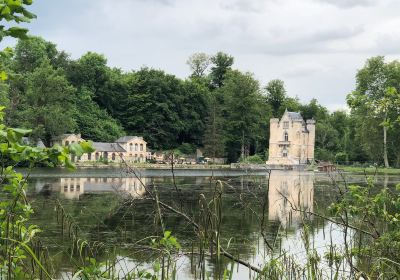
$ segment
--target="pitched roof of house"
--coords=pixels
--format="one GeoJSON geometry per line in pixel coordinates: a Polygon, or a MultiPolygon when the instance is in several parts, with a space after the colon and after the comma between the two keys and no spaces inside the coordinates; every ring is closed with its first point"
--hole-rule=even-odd
{"type": "Polygon", "coordinates": [[[38,139],[39,140],[35,140],[31,138],[27,137],[22,137],[21,140],[24,145],[34,146],[36,147],[45,148],[45,146],[42,140],[38,139]]]}
{"type": "Polygon", "coordinates": [[[117,143],[111,143],[97,142],[93,142],[92,146],[96,151],[97,152],[126,152],[124,148],[123,148],[117,143]]]}
{"type": "Polygon", "coordinates": [[[81,134],[78,134],[70,133],[68,134],[63,134],[56,136],[52,137],[52,140],[57,140],[64,139],[70,136],[75,136],[79,138],[81,138],[81,134]]]}
{"type": "Polygon", "coordinates": [[[287,114],[288,113],[289,118],[296,120],[303,120],[303,119],[300,113],[298,112],[289,112],[288,110],[287,114]]]}
{"type": "Polygon", "coordinates": [[[125,136],[121,137],[114,142],[119,143],[126,143],[134,139],[138,139],[143,140],[143,137],[133,136],[125,136]]]}

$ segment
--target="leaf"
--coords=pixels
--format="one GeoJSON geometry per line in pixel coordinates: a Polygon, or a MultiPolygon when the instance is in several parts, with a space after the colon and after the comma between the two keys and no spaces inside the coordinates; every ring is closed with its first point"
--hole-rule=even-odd
{"type": "Polygon", "coordinates": [[[13,128],[12,129],[17,135],[22,136],[28,134],[32,132],[32,130],[27,129],[13,128]]]}
{"type": "Polygon", "coordinates": [[[80,145],[84,153],[91,153],[95,151],[95,150],[92,146],[92,142],[90,141],[84,141],[80,142],[80,145]]]}
{"type": "Polygon", "coordinates": [[[4,16],[9,15],[11,13],[11,9],[7,6],[4,6],[2,9],[0,14],[4,16]]]}
{"type": "Polygon", "coordinates": [[[4,71],[0,71],[0,80],[3,80],[1,81],[7,80],[8,77],[6,72],[4,71]]]}
{"type": "Polygon", "coordinates": [[[73,143],[68,146],[68,151],[72,154],[78,156],[80,156],[85,152],[81,145],[77,143],[73,143]]]}
{"type": "Polygon", "coordinates": [[[22,39],[26,39],[27,37],[27,35],[28,29],[19,27],[12,27],[7,30],[8,35],[13,36],[11,37],[22,39]]]}

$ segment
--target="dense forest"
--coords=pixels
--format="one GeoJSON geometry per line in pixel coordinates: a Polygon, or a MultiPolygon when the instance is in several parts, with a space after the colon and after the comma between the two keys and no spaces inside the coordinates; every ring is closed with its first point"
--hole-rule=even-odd
{"type": "Polygon", "coordinates": [[[211,55],[197,53],[188,58],[187,63],[193,73],[184,80],[164,71],[145,67],[138,70],[127,72],[107,66],[107,58],[100,54],[89,52],[75,60],[62,50],[57,49],[56,45],[41,38],[33,37],[19,41],[14,49],[4,53],[0,59],[6,70],[8,78],[0,84],[0,104],[7,107],[6,125],[33,129],[33,137],[42,139],[47,145],[53,136],[65,133],[81,133],[83,138],[95,141],[112,141],[124,134],[143,136],[153,150],[179,149],[185,153],[193,152],[196,147],[202,147],[206,155],[212,157],[227,157],[230,162],[248,158],[266,159],[269,135],[269,118],[280,117],[286,109],[300,112],[304,118],[313,118],[317,121],[316,134],[316,159],[352,164],[357,163],[373,163],[400,166],[400,130],[399,117],[400,65],[399,61],[385,62],[384,57],[374,57],[367,60],[364,67],[355,74],[355,90],[347,95],[350,112],[340,111],[330,112],[315,99],[305,104],[287,94],[283,80],[271,80],[263,87],[251,73],[244,73],[234,68],[234,57],[221,52],[211,55]]]}

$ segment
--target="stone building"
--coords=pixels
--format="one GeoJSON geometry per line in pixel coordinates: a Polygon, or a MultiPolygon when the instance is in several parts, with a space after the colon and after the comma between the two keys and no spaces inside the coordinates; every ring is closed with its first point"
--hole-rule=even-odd
{"type": "Polygon", "coordinates": [[[315,120],[312,119],[304,121],[300,113],[296,112],[289,112],[286,109],[281,119],[273,118],[270,121],[269,157],[267,163],[270,165],[297,165],[311,163],[314,159],[315,131],[315,120]]]}
{"type": "Polygon", "coordinates": [[[148,157],[147,152],[147,142],[142,138],[144,137],[132,136],[125,136],[116,140],[116,141],[119,145],[125,149],[125,156],[126,160],[138,162],[145,162],[147,157],[148,157]]]}
{"type": "Polygon", "coordinates": [[[76,143],[80,143],[81,141],[85,141],[81,138],[81,134],[63,134],[52,138],[51,143],[50,143],[52,146],[57,144],[58,145],[63,146],[67,146],[70,144],[76,143]]]}
{"type": "MultiPolygon", "coordinates": [[[[116,143],[93,142],[92,145],[95,151],[91,153],[86,153],[79,157],[71,156],[71,161],[76,162],[94,161],[105,160],[112,162],[132,161],[139,162],[145,162],[148,155],[147,152],[147,144],[142,137],[134,136],[125,136],[116,140],[116,143]]],[[[53,138],[51,144],[53,145],[57,144],[63,146],[67,146],[74,143],[80,143],[81,141],[85,141],[80,134],[64,134],[57,137],[53,138]]]]}

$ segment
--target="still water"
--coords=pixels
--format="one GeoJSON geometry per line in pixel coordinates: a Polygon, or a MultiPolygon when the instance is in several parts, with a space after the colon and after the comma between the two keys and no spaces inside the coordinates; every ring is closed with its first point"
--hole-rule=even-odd
{"type": "MultiPolygon", "coordinates": [[[[251,264],[261,268],[271,257],[266,242],[274,249],[274,256],[287,252],[300,264],[305,260],[304,237],[319,254],[323,256],[328,244],[343,245],[343,235],[339,227],[310,215],[303,215],[294,208],[329,216],[328,207],[338,194],[332,179],[339,181],[343,178],[298,171],[246,172],[235,170],[176,170],[174,174],[167,170],[143,170],[137,173],[139,178],[116,169],[81,169],[73,173],[63,170],[47,170],[43,169],[30,175],[28,197],[34,208],[33,222],[39,225],[42,230],[41,237],[55,263],[54,269],[60,279],[70,279],[74,268],[70,258],[71,239],[69,231],[72,223],[79,239],[102,245],[96,253],[96,257],[99,261],[112,260],[116,263],[117,271],[120,275],[139,268],[150,269],[155,256],[151,251],[144,249],[150,245],[150,236],[160,235],[160,224],[156,208],[153,201],[149,200],[147,190],[156,191],[160,200],[186,213],[196,221],[200,218],[199,202],[201,194],[208,200],[212,199],[220,185],[222,185],[221,222],[220,231],[221,243],[230,253],[251,264]],[[306,238],[302,226],[305,218],[310,226],[309,236],[306,238]],[[60,221],[60,207],[62,207],[68,223],[60,221]]],[[[181,245],[181,253],[176,257],[177,269],[177,279],[196,279],[200,276],[199,258],[196,254],[199,249],[199,241],[193,226],[177,214],[162,210],[162,218],[165,229],[171,231],[181,245]]],[[[232,279],[252,279],[256,276],[247,267],[240,265],[232,265],[228,259],[222,258],[218,261],[206,253],[206,271],[212,280],[222,278],[225,269],[232,269],[233,273],[232,279]]],[[[400,178],[395,176],[376,177],[377,185],[393,185],[399,182],[400,178]]],[[[364,175],[346,174],[346,182],[362,184],[366,181],[364,175]]]]}

